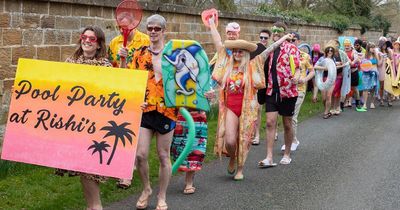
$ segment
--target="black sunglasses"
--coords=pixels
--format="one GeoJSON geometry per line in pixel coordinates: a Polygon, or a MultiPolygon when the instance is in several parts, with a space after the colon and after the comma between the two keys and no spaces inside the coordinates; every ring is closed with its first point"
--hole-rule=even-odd
{"type": "Polygon", "coordinates": [[[147,27],[147,31],[152,32],[153,31],[158,32],[162,30],[162,28],[160,27],[147,27]]]}
{"type": "Polygon", "coordinates": [[[259,36],[260,40],[268,40],[270,38],[265,36],[260,36],[260,38],[259,36]]]}
{"type": "Polygon", "coordinates": [[[290,42],[292,43],[297,41],[297,39],[291,39],[290,42]]]}

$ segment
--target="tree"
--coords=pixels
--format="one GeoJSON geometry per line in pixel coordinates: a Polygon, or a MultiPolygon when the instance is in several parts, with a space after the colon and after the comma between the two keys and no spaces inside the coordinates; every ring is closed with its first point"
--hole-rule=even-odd
{"type": "Polygon", "coordinates": [[[113,158],[119,141],[123,144],[124,148],[125,146],[125,137],[127,138],[131,145],[132,143],[132,136],[130,135],[136,136],[134,132],[127,128],[125,127],[131,124],[126,122],[119,125],[118,125],[113,121],[109,121],[108,123],[112,126],[104,126],[99,130],[103,130],[108,131],[103,138],[106,138],[110,136],[114,136],[115,138],[113,147],[112,152],[108,160],[107,165],[111,165],[110,164],[113,158]]]}
{"type": "Polygon", "coordinates": [[[100,143],[94,140],[93,141],[94,144],[90,146],[89,147],[87,150],[93,149],[92,155],[96,153],[97,151],[99,154],[100,164],[102,164],[103,160],[102,152],[104,152],[102,151],[108,152],[107,147],[110,147],[110,145],[105,142],[107,141],[104,141],[100,142],[100,143]]]}

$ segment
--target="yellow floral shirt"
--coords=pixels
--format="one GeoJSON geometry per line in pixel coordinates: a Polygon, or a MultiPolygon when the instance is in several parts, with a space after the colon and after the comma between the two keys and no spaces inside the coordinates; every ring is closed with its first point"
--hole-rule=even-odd
{"type": "MultiPolygon", "coordinates": [[[[131,42],[127,44],[128,51],[128,55],[126,59],[127,64],[127,68],[130,68],[132,61],[132,57],[134,53],[134,51],[142,47],[143,46],[149,46],[150,43],[149,36],[143,33],[138,30],[136,30],[133,38],[131,42]]],[[[119,67],[120,61],[120,57],[118,54],[119,49],[123,47],[123,37],[124,36],[120,35],[116,37],[110,42],[110,44],[108,50],[109,61],[112,63],[113,67],[119,67]]]]}
{"type": "MultiPolygon", "coordinates": [[[[309,69],[313,68],[312,63],[311,65],[311,60],[310,56],[307,53],[300,51],[300,76],[303,80],[307,75],[307,69],[309,69]]],[[[304,92],[306,91],[306,87],[307,83],[303,83],[305,84],[298,85],[297,88],[298,92],[304,92]]]]}

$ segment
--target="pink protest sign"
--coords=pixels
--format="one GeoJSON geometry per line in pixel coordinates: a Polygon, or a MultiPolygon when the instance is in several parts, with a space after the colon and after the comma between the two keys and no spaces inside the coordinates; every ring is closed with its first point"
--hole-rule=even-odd
{"type": "Polygon", "coordinates": [[[142,112],[140,106],[143,102],[147,80],[147,71],[141,71],[75,64],[43,61],[24,59],[20,59],[15,80],[3,146],[2,159],[57,168],[113,177],[131,179],[135,158],[136,147],[142,112]]]}

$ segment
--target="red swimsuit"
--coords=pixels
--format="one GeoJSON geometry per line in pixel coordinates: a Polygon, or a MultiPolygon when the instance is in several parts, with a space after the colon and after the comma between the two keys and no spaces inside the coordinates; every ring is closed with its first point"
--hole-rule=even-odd
{"type": "Polygon", "coordinates": [[[240,117],[241,113],[244,94],[243,73],[243,72],[238,71],[238,67],[234,67],[234,68],[229,77],[227,80],[226,89],[227,87],[227,108],[231,110],[238,117],[240,117]]]}

